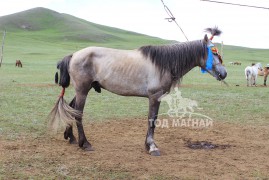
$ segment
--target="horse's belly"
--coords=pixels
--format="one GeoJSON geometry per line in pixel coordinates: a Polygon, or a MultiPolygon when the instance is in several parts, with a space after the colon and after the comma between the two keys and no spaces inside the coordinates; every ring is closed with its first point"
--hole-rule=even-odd
{"type": "Polygon", "coordinates": [[[146,78],[138,75],[134,76],[118,74],[117,73],[113,73],[106,77],[101,77],[99,76],[98,80],[97,80],[102,87],[103,88],[113,93],[126,96],[139,96],[146,97],[148,93],[148,84],[146,78]]]}

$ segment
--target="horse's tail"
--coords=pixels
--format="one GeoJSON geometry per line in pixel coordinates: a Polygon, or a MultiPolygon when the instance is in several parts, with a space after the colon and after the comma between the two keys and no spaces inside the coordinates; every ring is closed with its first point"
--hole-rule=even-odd
{"type": "Polygon", "coordinates": [[[68,104],[64,99],[65,88],[67,88],[70,84],[70,76],[68,71],[69,67],[69,63],[72,57],[72,55],[68,55],[70,56],[63,57],[65,58],[57,64],[57,68],[60,69],[60,79],[59,83],[62,87],[62,91],[55,105],[51,111],[48,117],[49,122],[48,123],[48,127],[56,132],[58,128],[60,120],[67,126],[72,126],[75,121],[76,123],[76,118],[82,118],[82,112],[74,109],[68,105],[68,104]]]}
{"type": "Polygon", "coordinates": [[[245,71],[245,75],[247,80],[249,80],[251,73],[251,72],[248,67],[247,69],[246,67],[245,71]]]}
{"type": "Polygon", "coordinates": [[[59,86],[60,84],[63,88],[67,88],[69,86],[70,82],[70,76],[68,71],[69,67],[69,64],[72,57],[72,55],[69,55],[65,57],[64,58],[62,61],[58,62],[57,66],[57,69],[61,70],[60,71],[60,79],[59,86]]]}
{"type": "Polygon", "coordinates": [[[55,84],[58,84],[59,82],[59,81],[58,78],[59,80],[58,73],[59,72],[56,72],[55,75],[55,84]]]}

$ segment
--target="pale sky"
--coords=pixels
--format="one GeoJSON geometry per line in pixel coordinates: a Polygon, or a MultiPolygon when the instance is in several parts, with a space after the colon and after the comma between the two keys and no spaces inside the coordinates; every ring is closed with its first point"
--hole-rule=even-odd
{"type": "MultiPolygon", "coordinates": [[[[181,41],[187,41],[175,23],[164,20],[168,16],[165,11],[161,0],[6,0],[1,2],[0,9],[0,16],[6,15],[37,7],[44,7],[61,13],[65,13],[96,23],[119,28],[166,39],[181,41]]],[[[189,40],[193,40],[202,39],[205,33],[204,28],[218,26],[223,32],[222,36],[214,38],[213,42],[219,42],[223,41],[224,44],[256,48],[264,48],[269,49],[269,10],[235,6],[213,3],[197,0],[163,0],[175,16],[178,23],[184,31],[189,40]]],[[[219,1],[257,6],[261,6],[269,8],[269,0],[216,0],[219,1]]]]}

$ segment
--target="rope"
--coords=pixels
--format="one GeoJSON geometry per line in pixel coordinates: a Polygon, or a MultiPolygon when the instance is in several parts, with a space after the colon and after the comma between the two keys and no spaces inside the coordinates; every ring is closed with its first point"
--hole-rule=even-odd
{"type": "Polygon", "coordinates": [[[176,19],[170,10],[165,4],[163,1],[164,0],[161,0],[162,3],[167,14],[168,14],[169,18],[164,18],[167,20],[169,21],[167,22],[171,22],[174,21],[185,37],[187,41],[189,41],[183,30],[179,25],[176,20],[176,19]]]}
{"type": "Polygon", "coordinates": [[[61,98],[64,96],[65,92],[65,88],[62,88],[61,94],[58,96],[61,98]]]}
{"type": "Polygon", "coordinates": [[[225,4],[229,5],[233,5],[246,7],[257,8],[269,10],[269,8],[267,7],[256,6],[250,5],[239,4],[226,2],[217,1],[207,0],[202,0],[200,1],[205,1],[215,3],[225,4]]]}

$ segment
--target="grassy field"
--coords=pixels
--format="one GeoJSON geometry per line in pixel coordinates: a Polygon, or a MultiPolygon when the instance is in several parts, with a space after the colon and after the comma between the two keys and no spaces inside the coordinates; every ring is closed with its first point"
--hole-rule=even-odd
{"type": "MultiPolygon", "coordinates": [[[[70,50],[64,45],[60,45],[56,48],[49,46],[41,48],[35,44],[32,48],[24,47],[22,51],[12,51],[21,47],[19,46],[13,47],[8,45],[11,43],[7,37],[6,49],[4,59],[0,73],[0,81],[1,89],[0,94],[1,106],[1,129],[2,133],[17,132],[29,131],[35,133],[42,133],[45,129],[45,125],[44,121],[48,113],[56,100],[61,88],[53,84],[53,80],[56,69],[55,65],[62,57],[74,51],[70,50]],[[19,56],[23,63],[23,68],[15,68],[14,62],[19,56]]],[[[242,59],[238,56],[237,60],[243,63],[241,66],[236,66],[227,64],[228,76],[226,80],[230,87],[223,85],[207,74],[201,74],[198,68],[195,68],[184,77],[180,88],[183,97],[189,98],[197,101],[199,106],[203,109],[203,113],[217,120],[242,123],[268,123],[268,108],[266,103],[269,99],[268,95],[269,88],[262,87],[263,78],[258,76],[258,83],[259,87],[246,88],[246,81],[244,75],[244,67],[252,61],[244,59],[245,54],[251,53],[256,62],[261,62],[266,65],[266,56],[269,56],[269,52],[266,54],[265,50],[252,50],[245,49],[237,52],[242,54],[242,59]]],[[[123,97],[112,94],[104,90],[101,94],[91,91],[87,100],[85,121],[97,121],[110,119],[127,117],[129,118],[142,116],[146,117],[148,108],[147,99],[132,97],[123,97]]],[[[74,94],[74,89],[71,87],[67,89],[66,99],[71,100],[74,94]]],[[[224,47],[225,55],[232,57],[233,52],[228,51],[224,47]]],[[[166,104],[162,104],[161,108],[161,112],[165,112],[167,108],[166,104]]],[[[110,44],[107,46],[114,46],[110,44]]]]}
{"type": "MultiPolygon", "coordinates": [[[[4,58],[2,66],[0,69],[0,140],[16,141],[25,136],[35,139],[45,136],[47,131],[46,126],[46,118],[57,99],[61,89],[59,86],[54,85],[54,74],[56,70],[56,62],[66,55],[84,47],[91,46],[101,46],[128,49],[133,49],[146,44],[163,44],[168,42],[163,40],[129,33],[117,30],[113,30],[113,39],[108,39],[104,38],[99,41],[81,41],[76,38],[70,38],[65,41],[54,31],[48,29],[40,31],[8,31],[5,44],[4,58]],[[15,59],[21,59],[23,64],[23,68],[19,68],[15,67],[15,59]]],[[[228,87],[215,80],[207,74],[201,74],[198,68],[194,69],[185,76],[182,81],[180,90],[183,97],[192,99],[197,101],[201,109],[197,111],[210,117],[215,121],[226,122],[244,125],[266,126],[269,125],[269,120],[268,104],[269,98],[269,88],[262,86],[263,82],[263,78],[258,76],[258,87],[246,87],[246,81],[244,75],[244,68],[254,62],[260,62],[264,65],[269,63],[269,50],[265,50],[253,49],[229,46],[224,46],[224,60],[228,73],[226,81],[229,85],[228,87]],[[241,66],[230,65],[229,61],[238,61],[243,62],[241,66]]],[[[88,97],[85,109],[84,123],[108,121],[117,119],[122,120],[138,118],[146,119],[148,108],[148,102],[146,98],[126,97],[118,96],[103,90],[101,94],[91,91],[88,97]]],[[[130,178],[127,172],[112,172],[100,170],[99,167],[91,167],[90,172],[96,175],[96,178],[105,179],[120,179],[130,178]]],[[[9,171],[4,167],[4,162],[0,160],[0,179],[19,178],[28,179],[27,175],[14,171],[12,175],[6,174],[9,171]]],[[[70,101],[74,95],[74,88],[68,87],[66,94],[66,99],[70,101]]],[[[160,110],[162,112],[166,112],[168,107],[163,103],[160,110]]],[[[165,179],[165,177],[152,176],[151,178],[165,179]]],[[[103,27],[103,31],[107,32],[111,30],[103,27]]],[[[65,37],[71,32],[66,32],[65,37]]],[[[56,178],[52,175],[47,177],[56,178]]]]}

